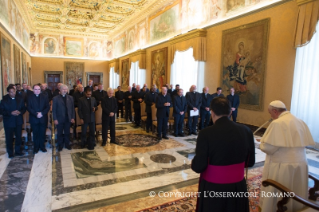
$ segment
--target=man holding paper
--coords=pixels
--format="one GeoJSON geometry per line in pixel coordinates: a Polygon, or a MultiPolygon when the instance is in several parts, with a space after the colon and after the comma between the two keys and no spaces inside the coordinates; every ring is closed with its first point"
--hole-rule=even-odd
{"type": "Polygon", "coordinates": [[[167,93],[167,87],[162,87],[162,93],[158,95],[157,99],[156,97],[157,118],[157,122],[158,126],[157,127],[158,135],[158,139],[161,140],[162,140],[162,138],[166,139],[170,139],[166,136],[167,129],[167,125],[169,117],[170,109],[172,103],[171,98],[172,97],[168,94],[167,93]]]}
{"type": "Polygon", "coordinates": [[[193,134],[196,135],[197,135],[196,128],[198,121],[199,114],[199,110],[201,106],[202,100],[201,94],[197,92],[196,91],[196,86],[194,85],[192,85],[190,89],[190,92],[187,92],[186,95],[187,105],[188,119],[189,135],[193,134]]]}

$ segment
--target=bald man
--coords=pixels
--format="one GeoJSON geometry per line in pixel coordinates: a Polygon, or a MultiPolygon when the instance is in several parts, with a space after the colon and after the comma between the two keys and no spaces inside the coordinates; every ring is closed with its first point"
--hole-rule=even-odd
{"type": "MultiPolygon", "coordinates": [[[[308,199],[308,165],[305,151],[305,147],[315,145],[314,141],[307,125],[300,119],[299,119],[290,113],[283,102],[277,100],[270,103],[268,110],[273,121],[268,127],[261,140],[260,149],[267,154],[262,176],[262,180],[271,179],[281,184],[294,192],[304,199],[308,199]]],[[[279,197],[269,197],[261,195],[259,202],[262,212],[276,211],[277,207],[277,202],[283,198],[279,197]]],[[[296,201],[290,201],[285,205],[289,211],[299,211],[304,206],[296,201]]],[[[272,186],[267,187],[261,186],[261,192],[281,193],[272,186]]]]}
{"type": "Polygon", "coordinates": [[[200,93],[196,92],[196,85],[192,85],[189,92],[186,93],[187,107],[188,115],[188,119],[189,135],[193,134],[196,135],[197,135],[196,128],[198,121],[198,115],[196,116],[191,116],[191,113],[190,115],[191,110],[197,111],[200,109],[202,102],[202,97],[200,93]]]}
{"type": "Polygon", "coordinates": [[[204,87],[203,89],[202,98],[202,103],[200,109],[200,115],[201,119],[200,124],[200,128],[201,130],[205,128],[209,125],[211,113],[210,112],[210,104],[212,99],[213,99],[211,95],[208,93],[209,89],[208,87],[204,87]]]}

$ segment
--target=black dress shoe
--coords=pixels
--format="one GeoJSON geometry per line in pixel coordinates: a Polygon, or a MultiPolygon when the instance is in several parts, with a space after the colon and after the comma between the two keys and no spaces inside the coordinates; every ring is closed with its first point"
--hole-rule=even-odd
{"type": "Polygon", "coordinates": [[[106,145],[106,141],[103,141],[102,144],[102,146],[105,146],[106,145]]]}
{"type": "Polygon", "coordinates": [[[40,150],[43,152],[47,152],[48,151],[44,148],[40,150]]]}
{"type": "Polygon", "coordinates": [[[179,134],[180,137],[184,137],[186,135],[182,134],[179,134]]]}
{"type": "Polygon", "coordinates": [[[179,137],[179,135],[175,134],[174,135],[175,137],[179,137]]]}
{"type": "Polygon", "coordinates": [[[198,135],[197,132],[194,132],[193,135],[198,135]]]}
{"type": "Polygon", "coordinates": [[[146,132],[149,133],[149,129],[146,129],[146,132]]]}
{"type": "Polygon", "coordinates": [[[191,131],[189,134],[188,132],[188,135],[192,135],[191,131]]]}
{"type": "Polygon", "coordinates": [[[33,153],[34,154],[38,153],[39,150],[34,150],[33,153]]]}
{"type": "Polygon", "coordinates": [[[89,147],[86,149],[90,150],[94,150],[94,147],[89,148],[89,147]]]}
{"type": "Polygon", "coordinates": [[[59,147],[58,150],[60,152],[64,149],[61,147],[59,147]]]}
{"type": "Polygon", "coordinates": [[[110,143],[116,144],[116,142],[111,140],[110,143]]]}
{"type": "Polygon", "coordinates": [[[15,153],[16,156],[24,156],[24,154],[22,153],[15,153]]]}
{"type": "Polygon", "coordinates": [[[160,142],[162,139],[162,137],[157,137],[157,138],[160,142]]]}
{"type": "Polygon", "coordinates": [[[168,140],[166,139],[170,139],[166,136],[163,136],[162,138],[168,140]]]}
{"type": "Polygon", "coordinates": [[[66,149],[71,150],[71,147],[65,147],[66,149]]]}
{"type": "Polygon", "coordinates": [[[7,156],[11,159],[15,156],[12,155],[7,156]]]}

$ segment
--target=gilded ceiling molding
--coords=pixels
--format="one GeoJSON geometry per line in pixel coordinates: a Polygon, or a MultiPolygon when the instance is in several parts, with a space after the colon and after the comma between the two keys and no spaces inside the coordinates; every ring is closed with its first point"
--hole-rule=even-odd
{"type": "Polygon", "coordinates": [[[193,48],[193,55],[195,60],[198,61],[206,61],[206,39],[207,31],[203,29],[197,29],[184,34],[180,35],[169,40],[170,46],[170,48],[169,48],[171,52],[169,60],[171,64],[172,63],[174,62],[175,52],[178,51],[185,51],[190,48],[193,48]]]}

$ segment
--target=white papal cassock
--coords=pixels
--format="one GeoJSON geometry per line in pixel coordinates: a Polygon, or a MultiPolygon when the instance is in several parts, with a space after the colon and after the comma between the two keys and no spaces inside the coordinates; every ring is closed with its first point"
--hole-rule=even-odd
{"type": "MultiPolygon", "coordinates": [[[[311,134],[306,124],[301,120],[297,118],[288,111],[282,113],[279,117],[270,124],[261,140],[260,149],[267,154],[263,171],[262,180],[271,179],[276,181],[290,189],[303,198],[308,199],[308,167],[305,150],[305,146],[310,146],[315,144],[311,134]]],[[[265,187],[261,186],[261,190],[259,204],[263,212],[277,211],[277,202],[283,198],[280,197],[263,197],[261,192],[266,192],[280,193],[280,191],[271,186],[265,187]]],[[[291,199],[287,204],[288,212],[295,211],[302,209],[304,206],[291,199]]]]}

